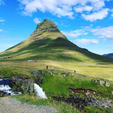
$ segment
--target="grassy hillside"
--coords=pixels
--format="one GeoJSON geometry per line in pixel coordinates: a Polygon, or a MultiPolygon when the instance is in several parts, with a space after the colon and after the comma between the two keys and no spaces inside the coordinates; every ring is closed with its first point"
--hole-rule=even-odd
{"type": "Polygon", "coordinates": [[[97,63],[102,62],[113,62],[113,60],[109,58],[107,58],[103,56],[97,55],[88,51],[88,50],[80,48],[71,42],[60,32],[55,24],[48,20],[46,20],[41,23],[40,23],[35,31],[29,38],[17,45],[11,48],[10,48],[4,52],[0,54],[0,59],[3,60],[20,60],[18,61],[25,60],[23,61],[32,60],[44,61],[42,60],[50,61],[54,61],[60,63],[61,61],[66,62],[86,62],[90,63],[89,62],[97,63]]]}

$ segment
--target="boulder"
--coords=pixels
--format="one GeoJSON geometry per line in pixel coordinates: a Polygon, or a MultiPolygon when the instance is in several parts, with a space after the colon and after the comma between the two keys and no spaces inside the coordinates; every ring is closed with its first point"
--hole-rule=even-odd
{"type": "Polygon", "coordinates": [[[98,79],[97,82],[97,84],[101,85],[105,84],[105,81],[101,79],[98,79]]]}
{"type": "Polygon", "coordinates": [[[62,74],[63,77],[66,77],[66,74],[62,74]]]}
{"type": "Polygon", "coordinates": [[[110,87],[110,83],[107,81],[105,81],[105,85],[106,87],[110,87]]]}
{"type": "Polygon", "coordinates": [[[99,80],[93,80],[93,81],[95,84],[104,85],[107,87],[110,87],[110,83],[109,82],[102,79],[97,79],[99,80]]]}

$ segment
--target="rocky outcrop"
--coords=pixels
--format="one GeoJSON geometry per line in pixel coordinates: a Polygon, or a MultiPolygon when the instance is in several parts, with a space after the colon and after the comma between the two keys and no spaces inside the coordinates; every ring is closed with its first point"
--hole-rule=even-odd
{"type": "Polygon", "coordinates": [[[38,25],[34,33],[34,34],[38,34],[38,35],[43,33],[46,32],[59,32],[58,28],[57,28],[56,24],[55,24],[51,21],[47,19],[46,19],[38,25]]]}
{"type": "Polygon", "coordinates": [[[109,108],[113,107],[113,101],[112,100],[108,100],[103,98],[97,98],[96,96],[88,95],[84,97],[80,97],[80,95],[77,96],[75,95],[76,96],[70,95],[70,97],[55,97],[54,95],[53,99],[58,101],[62,101],[72,105],[73,106],[77,107],[78,109],[83,110],[85,106],[102,107],[100,108],[109,108]]]}
{"type": "Polygon", "coordinates": [[[9,78],[12,82],[11,86],[13,89],[14,90],[21,91],[22,93],[26,93],[33,94],[34,92],[34,85],[33,87],[34,83],[34,80],[30,78],[24,76],[18,75],[20,76],[13,76],[9,78]]]}
{"type": "Polygon", "coordinates": [[[40,70],[40,71],[31,72],[31,73],[34,77],[36,83],[39,84],[43,84],[44,80],[43,82],[44,75],[45,77],[45,72],[40,70]]]}
{"type": "Polygon", "coordinates": [[[96,79],[98,80],[94,80],[92,81],[96,84],[107,86],[105,87],[110,87],[110,83],[106,80],[102,79],[96,79]]]}

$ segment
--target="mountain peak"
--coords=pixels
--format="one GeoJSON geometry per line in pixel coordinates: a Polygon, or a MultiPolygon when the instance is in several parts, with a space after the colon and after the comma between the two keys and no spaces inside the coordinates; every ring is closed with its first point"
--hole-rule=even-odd
{"type": "Polygon", "coordinates": [[[47,19],[45,19],[45,20],[38,24],[36,29],[35,32],[35,33],[42,34],[44,32],[59,32],[59,30],[56,24],[51,21],[47,19]]]}

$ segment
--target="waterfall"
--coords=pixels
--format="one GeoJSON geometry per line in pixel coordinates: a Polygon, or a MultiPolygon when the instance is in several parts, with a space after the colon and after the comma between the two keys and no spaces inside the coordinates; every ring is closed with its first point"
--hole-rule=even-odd
{"type": "Polygon", "coordinates": [[[12,89],[8,86],[10,85],[0,85],[0,91],[6,91],[12,89]]]}
{"type": "Polygon", "coordinates": [[[38,97],[43,99],[47,99],[47,97],[44,91],[43,90],[38,84],[34,83],[34,89],[37,96],[38,97]]]}
{"type": "Polygon", "coordinates": [[[21,92],[13,91],[9,85],[11,82],[10,80],[6,79],[0,79],[0,91],[4,92],[6,95],[10,95],[21,94],[21,92]]]}
{"type": "Polygon", "coordinates": [[[7,95],[15,95],[17,93],[13,91],[9,85],[0,85],[0,91],[2,91],[7,95]]]}

